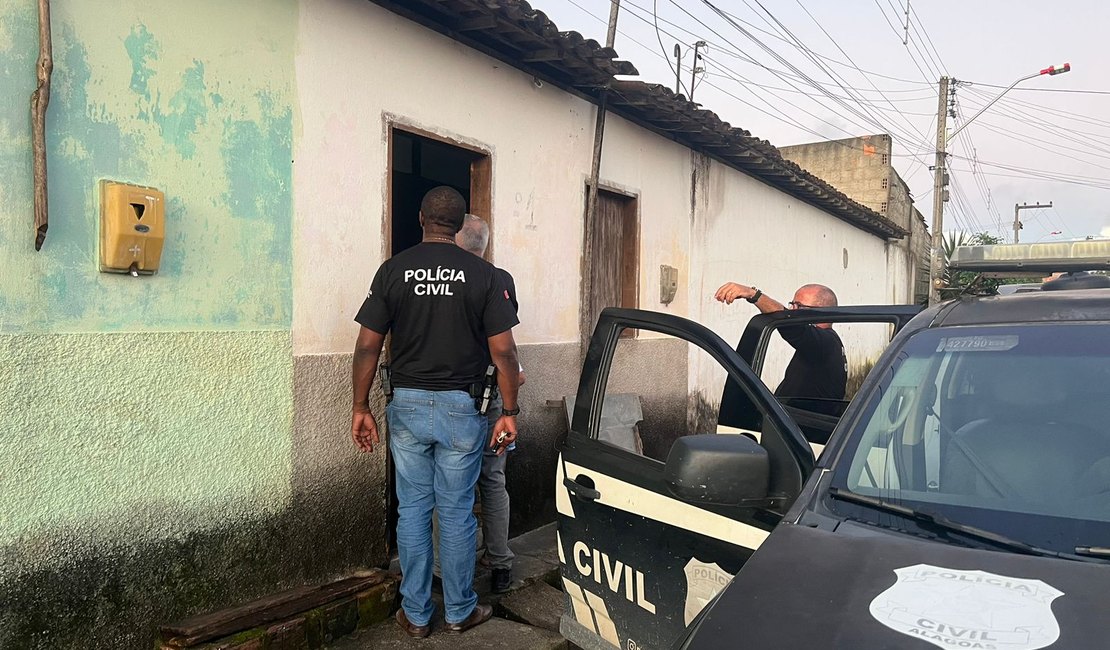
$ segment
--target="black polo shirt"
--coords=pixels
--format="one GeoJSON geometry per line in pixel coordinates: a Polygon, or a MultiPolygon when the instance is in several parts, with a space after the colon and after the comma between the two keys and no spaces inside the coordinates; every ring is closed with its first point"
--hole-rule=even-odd
{"type": "Polygon", "coordinates": [[[402,252],[387,261],[378,269],[367,297],[355,319],[361,325],[381,334],[392,333],[391,352],[392,383],[395,387],[438,391],[464,390],[472,383],[481,381],[490,359],[487,339],[510,329],[518,323],[512,295],[501,276],[491,264],[449,242],[424,242],[402,252]]]}
{"type": "Polygon", "coordinates": [[[847,364],[843,344],[837,333],[830,328],[820,328],[813,325],[793,325],[780,327],[778,332],[796,351],[789,363],[782,381],[775,391],[776,397],[795,397],[844,400],[847,378],[847,364]]]}

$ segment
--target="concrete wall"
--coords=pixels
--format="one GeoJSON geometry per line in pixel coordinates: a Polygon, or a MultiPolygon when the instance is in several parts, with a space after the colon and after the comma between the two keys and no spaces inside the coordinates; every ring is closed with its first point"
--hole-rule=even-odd
{"type": "Polygon", "coordinates": [[[156,625],[383,560],[380,507],[351,499],[351,490],[382,479],[375,467],[314,437],[322,428],[312,409],[294,407],[294,388],[331,369],[293,363],[291,325],[293,313],[292,188],[295,85],[292,67],[298,16],[294,1],[248,0],[237,2],[53,1],[55,70],[48,118],[50,227],[43,251],[33,251],[29,104],[38,49],[37,3],[17,0],[0,5],[0,278],[0,559],[0,647],[150,648],[156,625]],[[99,180],[105,178],[155,186],[167,193],[167,236],[159,274],[141,278],[98,273],[99,180]],[[320,480],[339,464],[349,478],[340,486],[320,480]]]}
{"type": "Polygon", "coordinates": [[[858,202],[889,217],[901,226],[906,226],[902,212],[890,208],[890,187],[897,184],[893,169],[890,164],[891,136],[884,134],[829,141],[824,141],[779,148],[783,156],[823,179],[858,202]]]}

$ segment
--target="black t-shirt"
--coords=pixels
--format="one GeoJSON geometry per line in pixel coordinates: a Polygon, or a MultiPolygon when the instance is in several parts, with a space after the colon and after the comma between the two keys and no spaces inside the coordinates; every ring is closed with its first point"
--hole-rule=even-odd
{"type": "Polygon", "coordinates": [[[779,333],[796,351],[787,368],[783,379],[775,392],[776,397],[797,397],[842,400],[845,395],[847,379],[847,364],[842,342],[837,333],[830,328],[820,328],[813,325],[793,325],[779,328],[779,333]]]}
{"type": "Polygon", "coordinates": [[[430,242],[417,245],[400,253],[384,263],[375,275],[368,295],[355,319],[360,324],[382,335],[392,331],[391,354],[392,382],[395,387],[438,391],[464,390],[471,384],[482,380],[490,359],[487,339],[510,329],[518,323],[511,294],[493,265],[451,243],[430,242]]]}
{"type": "Polygon", "coordinates": [[[509,293],[509,298],[512,304],[514,312],[519,313],[519,307],[514,279],[508,272],[500,268],[494,268],[504,286],[509,293]]]}

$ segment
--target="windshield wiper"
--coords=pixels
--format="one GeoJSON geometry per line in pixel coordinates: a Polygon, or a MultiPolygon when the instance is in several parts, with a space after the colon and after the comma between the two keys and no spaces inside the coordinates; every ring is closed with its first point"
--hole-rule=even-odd
{"type": "Polygon", "coordinates": [[[1101,558],[1110,559],[1110,548],[1097,546],[1081,546],[1075,546],[1075,552],[1077,555],[1101,558]]]}
{"type": "MultiPolygon", "coordinates": [[[[829,489],[830,496],[836,499],[854,503],[907,518],[949,532],[954,532],[990,544],[1028,555],[1051,557],[1070,560],[1089,562],[1093,560],[1079,555],[1079,548],[1076,549],[1077,555],[1068,554],[1037,547],[1001,534],[952,520],[938,513],[922,511],[874,497],[859,494],[843,489],[834,487],[829,489]]],[[[1110,559],[1110,549],[1098,549],[1089,556],[1110,559]],[[1106,555],[1096,555],[1096,551],[1105,551],[1106,555]]]]}

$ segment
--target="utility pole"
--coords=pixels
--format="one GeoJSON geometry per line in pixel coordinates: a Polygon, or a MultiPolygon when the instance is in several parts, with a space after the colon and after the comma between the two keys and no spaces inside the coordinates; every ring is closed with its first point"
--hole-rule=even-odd
{"type": "MultiPolygon", "coordinates": [[[[581,264],[580,323],[580,358],[584,360],[594,325],[593,300],[593,280],[594,266],[592,260],[595,250],[594,242],[597,230],[595,222],[597,210],[598,190],[608,93],[608,86],[600,89],[595,129],[589,186],[587,190],[587,208],[584,226],[583,254],[581,264]]],[[[614,46],[620,0],[612,0],[606,42],[607,49],[614,46]]]]}
{"type": "Polygon", "coordinates": [[[910,25],[910,0],[906,0],[905,15],[904,31],[904,35],[903,44],[908,46],[908,36],[910,25]]]}
{"type": "Polygon", "coordinates": [[[698,61],[702,59],[699,50],[704,47],[704,48],[708,49],[707,42],[699,40],[695,43],[691,67],[691,81],[689,91],[689,99],[692,103],[696,79],[696,75],[700,72],[704,73],[704,68],[699,68],[698,61]]]}
{"type": "Polygon", "coordinates": [[[673,51],[676,62],[676,77],[675,94],[681,94],[681,67],[682,53],[680,44],[676,43],[673,51]]]}
{"type": "Polygon", "coordinates": [[[1019,210],[1030,209],[1052,208],[1052,203],[1051,201],[1047,204],[1038,204],[1030,205],[1023,203],[1019,205],[1015,203],[1015,214],[1013,226],[1014,238],[1013,243],[1019,243],[1019,231],[1024,227],[1019,218],[1019,210]]]}
{"type": "Polygon", "coordinates": [[[617,21],[620,7],[620,0],[611,0],[611,6],[606,41],[606,48],[613,48],[615,41],[617,21]]]}
{"type": "Polygon", "coordinates": [[[940,299],[940,285],[942,281],[942,266],[944,262],[942,254],[943,244],[943,216],[944,204],[947,198],[946,146],[947,142],[946,122],[948,113],[949,89],[950,78],[945,76],[940,79],[939,86],[937,119],[936,150],[934,170],[932,237],[929,291],[929,306],[938,303],[940,299]]]}

